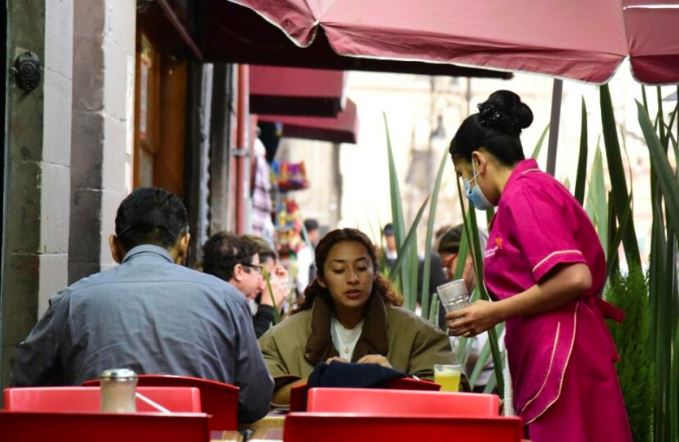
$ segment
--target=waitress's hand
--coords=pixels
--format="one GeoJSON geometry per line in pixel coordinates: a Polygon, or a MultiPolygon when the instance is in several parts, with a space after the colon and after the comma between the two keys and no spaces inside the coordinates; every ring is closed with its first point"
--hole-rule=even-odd
{"type": "Polygon", "coordinates": [[[496,311],[496,305],[488,301],[480,300],[465,308],[445,314],[450,334],[454,336],[472,337],[489,329],[495,325],[500,321],[496,311]]]}
{"type": "Polygon", "coordinates": [[[462,278],[464,280],[468,293],[472,293],[476,285],[476,276],[474,268],[473,261],[470,254],[466,259],[465,264],[463,269],[462,278]]]}
{"type": "Polygon", "coordinates": [[[373,364],[377,364],[383,367],[388,368],[392,368],[391,364],[385,356],[378,354],[369,354],[360,358],[356,363],[367,364],[371,363],[373,364]]]}

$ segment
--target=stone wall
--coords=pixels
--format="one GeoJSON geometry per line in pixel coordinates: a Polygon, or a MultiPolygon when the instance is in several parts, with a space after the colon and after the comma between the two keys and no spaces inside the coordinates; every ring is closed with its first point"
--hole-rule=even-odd
{"type": "Polygon", "coordinates": [[[5,149],[8,149],[3,256],[3,276],[0,287],[2,305],[0,323],[2,342],[2,363],[0,367],[0,380],[6,384],[17,345],[28,333],[46,307],[49,296],[66,285],[69,228],[70,169],[72,68],[72,34],[73,6],[70,0],[16,0],[8,2],[8,58],[12,59],[25,51],[31,51],[39,57],[43,67],[41,86],[30,92],[25,92],[10,81],[7,90],[7,132],[5,149]]]}
{"type": "Polygon", "coordinates": [[[7,383],[17,344],[24,338],[47,308],[49,297],[77,279],[113,264],[107,243],[107,236],[113,232],[115,209],[132,187],[132,171],[136,4],[135,0],[12,0],[7,3],[9,61],[25,51],[35,52],[43,65],[41,86],[27,94],[10,81],[7,91],[7,109],[5,221],[3,232],[0,333],[1,345],[0,383],[7,383]]]}
{"type": "Polygon", "coordinates": [[[74,0],[74,7],[73,71],[74,79],[72,133],[73,131],[71,190],[71,235],[69,259],[69,281],[73,282],[83,277],[113,265],[108,245],[108,237],[114,230],[115,212],[120,201],[132,188],[133,116],[134,98],[136,2],[132,0],[74,0]]]}

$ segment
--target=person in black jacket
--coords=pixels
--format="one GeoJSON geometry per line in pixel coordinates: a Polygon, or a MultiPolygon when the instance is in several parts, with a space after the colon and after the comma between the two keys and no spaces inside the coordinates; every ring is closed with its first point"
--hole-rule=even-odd
{"type": "Polygon", "coordinates": [[[247,238],[257,243],[260,262],[263,266],[263,274],[265,282],[263,290],[256,298],[257,308],[257,312],[253,319],[253,324],[258,338],[266,332],[275,321],[275,311],[282,313],[290,308],[287,299],[291,289],[291,283],[287,269],[280,263],[276,252],[267,242],[264,238],[254,235],[246,235],[247,238]]]}

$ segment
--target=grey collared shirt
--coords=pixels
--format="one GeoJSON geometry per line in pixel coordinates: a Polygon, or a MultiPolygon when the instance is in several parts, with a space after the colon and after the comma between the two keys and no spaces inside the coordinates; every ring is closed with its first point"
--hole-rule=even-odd
{"type": "Polygon", "coordinates": [[[240,389],[238,418],[242,422],[251,422],[263,416],[268,411],[273,390],[273,383],[258,348],[252,323],[252,316],[244,298],[234,287],[218,278],[174,264],[164,249],[149,244],[132,248],[120,265],[111,270],[95,274],[77,282],[52,298],[48,310],[24,341],[19,346],[10,384],[16,386],[45,385],[78,385],[108,368],[130,368],[139,373],[158,373],[193,376],[216,380],[237,385],[240,389]]]}

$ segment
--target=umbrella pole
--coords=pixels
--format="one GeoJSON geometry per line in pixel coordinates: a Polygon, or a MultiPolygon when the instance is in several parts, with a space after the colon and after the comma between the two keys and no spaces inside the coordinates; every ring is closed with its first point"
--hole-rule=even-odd
{"type": "Polygon", "coordinates": [[[561,105],[563,88],[563,80],[559,79],[554,79],[553,81],[552,100],[548,146],[547,168],[547,172],[553,176],[555,175],[556,158],[559,129],[561,105]]]}

